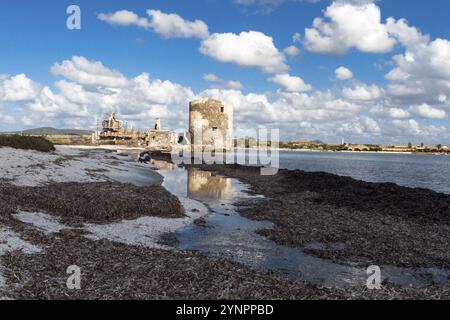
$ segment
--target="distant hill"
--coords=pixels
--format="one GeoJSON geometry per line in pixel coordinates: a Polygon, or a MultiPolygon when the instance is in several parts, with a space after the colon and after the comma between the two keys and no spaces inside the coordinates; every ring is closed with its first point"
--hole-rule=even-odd
{"type": "Polygon", "coordinates": [[[43,127],[39,128],[31,129],[21,131],[13,132],[12,133],[22,134],[29,135],[70,135],[77,136],[86,135],[90,135],[94,132],[92,131],[87,130],[71,129],[58,129],[50,127],[43,127]]]}

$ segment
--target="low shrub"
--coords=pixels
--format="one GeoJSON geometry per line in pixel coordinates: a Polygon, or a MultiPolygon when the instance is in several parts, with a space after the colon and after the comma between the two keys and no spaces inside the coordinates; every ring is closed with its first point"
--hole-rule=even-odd
{"type": "Polygon", "coordinates": [[[26,149],[35,150],[43,152],[47,152],[56,151],[53,143],[42,137],[29,136],[13,135],[0,135],[0,147],[9,147],[19,149],[26,149]]]}

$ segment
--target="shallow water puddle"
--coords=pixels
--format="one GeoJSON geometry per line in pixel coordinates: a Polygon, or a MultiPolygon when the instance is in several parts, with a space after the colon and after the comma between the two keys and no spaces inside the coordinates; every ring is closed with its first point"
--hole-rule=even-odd
{"type": "MultiPolygon", "coordinates": [[[[318,284],[328,287],[343,287],[357,285],[365,285],[368,277],[365,268],[339,264],[307,254],[301,250],[279,245],[266,238],[255,234],[257,230],[275,227],[272,223],[255,221],[244,218],[237,213],[233,204],[241,200],[256,200],[262,196],[253,196],[246,193],[248,187],[237,180],[220,176],[194,168],[188,168],[166,167],[158,172],[164,176],[163,186],[169,191],[181,198],[188,198],[202,202],[211,209],[211,214],[205,217],[205,221],[200,225],[193,224],[177,230],[175,234],[179,242],[177,248],[184,250],[195,250],[211,256],[229,259],[260,270],[268,270],[280,272],[295,280],[301,280],[318,284]]],[[[448,270],[432,269],[417,269],[399,268],[391,266],[381,266],[382,279],[388,278],[391,282],[405,286],[425,286],[434,282],[447,283],[449,274],[448,270]]],[[[306,247],[319,248],[325,246],[319,243],[313,243],[306,247]]],[[[327,245],[339,249],[343,244],[337,243],[327,245]]]]}

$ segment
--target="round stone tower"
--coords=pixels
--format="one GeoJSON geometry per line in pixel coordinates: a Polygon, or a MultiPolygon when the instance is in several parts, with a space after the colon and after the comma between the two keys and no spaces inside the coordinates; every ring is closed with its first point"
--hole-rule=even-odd
{"type": "Polygon", "coordinates": [[[209,99],[190,101],[189,120],[189,130],[191,137],[191,142],[194,148],[203,148],[208,147],[217,150],[229,150],[233,148],[233,116],[234,112],[233,107],[231,104],[219,100],[209,99]]]}

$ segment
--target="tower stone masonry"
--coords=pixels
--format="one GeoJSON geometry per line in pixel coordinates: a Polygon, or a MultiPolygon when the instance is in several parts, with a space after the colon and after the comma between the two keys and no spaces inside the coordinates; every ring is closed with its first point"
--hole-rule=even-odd
{"type": "Polygon", "coordinates": [[[222,101],[211,99],[206,99],[202,100],[190,101],[189,116],[189,130],[191,138],[192,147],[198,149],[210,148],[217,151],[221,150],[226,151],[233,148],[233,116],[234,112],[233,107],[231,104],[222,101]]]}

